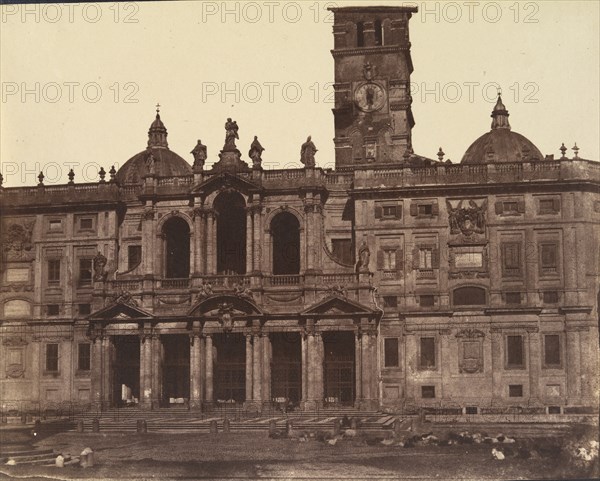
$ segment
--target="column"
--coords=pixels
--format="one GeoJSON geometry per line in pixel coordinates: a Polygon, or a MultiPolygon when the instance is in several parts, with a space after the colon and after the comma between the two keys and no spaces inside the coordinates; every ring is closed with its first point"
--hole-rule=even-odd
{"type": "Polygon", "coordinates": [[[361,337],[362,345],[362,376],[363,386],[362,384],[363,399],[366,401],[372,398],[371,390],[370,377],[370,336],[368,333],[364,333],[361,337]]]}
{"type": "Polygon", "coordinates": [[[252,337],[250,334],[246,334],[246,359],[245,370],[246,378],[245,391],[245,395],[246,401],[250,401],[253,397],[253,354],[252,337]]]}
{"type": "Polygon", "coordinates": [[[502,374],[504,369],[502,360],[503,358],[502,354],[503,346],[503,335],[501,330],[497,329],[491,329],[491,352],[492,360],[491,358],[492,374],[492,401],[495,403],[502,400],[503,396],[502,374]]]}
{"type": "Polygon", "coordinates": [[[320,332],[314,334],[315,342],[315,362],[314,366],[315,374],[315,398],[319,405],[323,405],[322,404],[324,397],[324,379],[323,372],[324,350],[322,335],[320,332]]]}
{"type": "Polygon", "coordinates": [[[261,374],[262,368],[262,347],[260,337],[260,335],[254,335],[253,338],[253,400],[258,402],[262,400],[262,378],[261,374]]]}
{"type": "Polygon", "coordinates": [[[416,392],[415,394],[416,386],[414,381],[416,378],[416,364],[417,360],[416,358],[417,354],[416,337],[413,332],[407,332],[405,338],[406,345],[405,350],[406,365],[405,380],[405,389],[406,393],[405,395],[407,399],[414,402],[416,399],[416,392]]]}
{"type": "Polygon", "coordinates": [[[151,382],[150,371],[148,363],[150,347],[149,335],[141,335],[140,340],[140,400],[139,398],[140,407],[149,407],[151,403],[151,382]]]}
{"type": "Polygon", "coordinates": [[[200,336],[196,333],[190,335],[190,408],[196,408],[200,407],[202,396],[201,367],[202,367],[201,358],[201,349],[200,336]]]}
{"type": "Polygon", "coordinates": [[[203,273],[202,259],[203,257],[202,246],[203,244],[202,239],[203,235],[202,222],[202,212],[200,207],[197,207],[194,211],[194,230],[192,239],[194,247],[194,263],[193,270],[194,274],[199,274],[203,273]]]}
{"type": "MultiPolygon", "coordinates": [[[[92,370],[91,373],[91,401],[97,403],[101,403],[102,399],[102,373],[103,369],[102,356],[102,339],[98,337],[93,340],[91,356],[92,356],[91,363],[92,370]]],[[[39,343],[37,343],[37,347],[39,350],[39,343]]]]}
{"type": "Polygon", "coordinates": [[[302,393],[302,402],[306,402],[308,399],[308,371],[307,338],[308,336],[304,335],[301,331],[301,363],[302,367],[301,371],[302,393]]]}
{"type": "Polygon", "coordinates": [[[253,209],[253,244],[253,263],[255,271],[262,271],[262,261],[261,236],[262,225],[261,218],[261,211],[258,205],[257,208],[253,209]]]}
{"type": "Polygon", "coordinates": [[[528,332],[529,346],[529,376],[530,402],[535,403],[539,402],[539,389],[541,365],[540,346],[540,334],[537,332],[528,332]]]}
{"type": "Polygon", "coordinates": [[[567,399],[569,405],[575,404],[579,401],[580,393],[580,380],[581,370],[580,362],[581,358],[580,351],[580,332],[574,328],[568,328],[566,333],[567,343],[566,361],[567,383],[567,399]]]}
{"type": "Polygon", "coordinates": [[[314,228],[312,210],[312,205],[305,206],[306,222],[306,263],[306,269],[310,270],[314,269],[314,241],[315,243],[314,234],[314,228]]]}
{"type": "Polygon", "coordinates": [[[315,372],[314,368],[315,362],[314,336],[310,332],[307,336],[307,398],[306,396],[307,401],[314,401],[315,397],[315,372]]]}
{"type": "Polygon", "coordinates": [[[376,332],[372,332],[370,336],[370,363],[369,376],[371,381],[370,385],[371,393],[371,397],[373,404],[373,409],[378,399],[378,381],[377,348],[377,344],[378,340],[376,332]]]}
{"type": "Polygon", "coordinates": [[[446,386],[452,382],[451,379],[450,362],[448,361],[452,358],[449,351],[449,331],[448,334],[443,333],[440,337],[441,345],[440,360],[439,360],[441,371],[441,394],[442,399],[448,399],[450,393],[447,392],[446,386]]]}
{"type": "Polygon", "coordinates": [[[216,274],[216,246],[215,217],[216,215],[214,211],[209,211],[207,217],[207,224],[206,247],[206,252],[207,274],[212,275],[216,274]]]}
{"type": "Polygon", "coordinates": [[[253,224],[252,207],[247,207],[246,210],[246,274],[249,274],[253,269],[253,224]]]}
{"type": "Polygon", "coordinates": [[[581,393],[582,401],[587,404],[593,402],[593,381],[598,371],[598,361],[597,350],[592,349],[591,336],[590,330],[587,328],[583,328],[585,329],[580,331],[580,349],[581,357],[580,364],[582,369],[581,378],[581,393]]]}
{"type": "Polygon", "coordinates": [[[565,228],[563,240],[564,243],[563,256],[565,291],[565,297],[564,301],[566,305],[576,305],[578,296],[577,293],[577,275],[576,242],[575,227],[565,228]]]}
{"type": "Polygon", "coordinates": [[[163,353],[163,349],[162,342],[158,334],[153,334],[150,340],[150,368],[152,383],[152,408],[159,408],[162,397],[162,375],[163,353]]]}
{"type": "Polygon", "coordinates": [[[358,403],[363,398],[362,390],[362,356],[361,341],[361,337],[359,332],[355,332],[355,399],[358,403]]]}
{"type": "Polygon", "coordinates": [[[205,399],[208,403],[213,401],[213,350],[212,339],[211,335],[207,335],[205,339],[205,370],[206,368],[205,377],[205,399]]]}
{"type": "Polygon", "coordinates": [[[262,372],[262,401],[270,401],[271,397],[270,391],[271,385],[271,342],[268,334],[264,333],[261,337],[263,353],[262,372]]]}
{"type": "Polygon", "coordinates": [[[110,336],[104,336],[102,339],[102,397],[103,405],[108,406],[110,402],[112,389],[110,383],[111,357],[111,340],[110,336]]]}

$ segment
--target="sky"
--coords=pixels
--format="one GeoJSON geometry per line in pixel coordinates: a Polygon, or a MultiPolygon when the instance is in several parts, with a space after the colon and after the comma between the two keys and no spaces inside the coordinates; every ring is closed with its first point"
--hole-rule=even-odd
{"type": "Polygon", "coordinates": [[[318,149],[317,166],[334,167],[332,82],[334,73],[332,19],[327,6],[374,5],[417,5],[420,9],[409,22],[414,70],[412,82],[414,116],[413,147],[416,153],[433,158],[441,146],[449,159],[457,163],[472,142],[490,129],[490,114],[500,86],[513,130],[527,136],[543,153],[558,156],[562,141],[570,150],[577,142],[580,158],[600,160],[599,35],[600,2],[594,1],[335,2],[295,1],[248,2],[194,1],[37,5],[2,5],[0,29],[0,78],[2,93],[0,116],[0,165],[5,187],[35,185],[39,171],[44,171],[46,184],[66,183],[68,170],[74,168],[76,182],[96,182],[98,168],[120,167],[132,156],[146,147],[148,126],[153,121],[157,102],[168,133],[169,147],[192,164],[191,151],[199,138],[208,148],[208,166],[217,160],[224,141],[224,122],[229,116],[238,122],[240,139],[237,143],[245,158],[255,134],[266,149],[262,156],[264,168],[298,168],[300,146],[310,134],[318,149]]]}

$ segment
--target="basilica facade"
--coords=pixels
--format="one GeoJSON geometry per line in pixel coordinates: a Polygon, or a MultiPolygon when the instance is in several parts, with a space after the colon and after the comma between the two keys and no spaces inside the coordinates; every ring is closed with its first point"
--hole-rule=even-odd
{"type": "Polygon", "coordinates": [[[223,403],[262,406],[285,403],[305,410],[346,404],[365,409],[454,406],[475,414],[494,407],[519,406],[550,413],[583,412],[598,406],[598,227],[600,223],[600,164],[574,156],[544,156],[529,139],[511,130],[508,110],[499,96],[491,115],[491,130],[482,118],[482,134],[467,149],[460,163],[445,161],[441,148],[435,160],[414,152],[410,133],[415,123],[411,107],[409,21],[413,7],[334,8],[335,169],[322,169],[311,137],[300,147],[302,169],[263,170],[262,147],[256,136],[246,157],[240,150],[237,122],[227,118],[224,144],[218,159],[208,159],[206,147],[199,140],[188,161],[169,149],[166,128],[158,111],[149,129],[147,146],[118,169],[100,170],[97,183],[45,184],[41,173],[38,186],[0,188],[1,229],[0,302],[0,397],[3,411],[14,405],[42,406],[62,402],[102,407],[133,405],[146,409],[183,405],[196,410],[223,403]]]}

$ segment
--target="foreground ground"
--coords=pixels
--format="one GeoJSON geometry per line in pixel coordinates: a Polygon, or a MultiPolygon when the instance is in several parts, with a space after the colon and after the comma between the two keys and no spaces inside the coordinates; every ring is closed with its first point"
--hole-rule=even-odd
{"type": "MultiPolygon", "coordinates": [[[[267,432],[254,433],[186,434],[92,434],[60,433],[41,440],[37,446],[77,455],[87,446],[95,451],[95,466],[91,468],[39,466],[0,466],[0,478],[7,479],[216,479],[396,479],[470,479],[477,480],[500,479],[590,479],[599,477],[598,459],[591,463],[578,462],[565,454],[563,447],[574,439],[551,438],[531,440],[521,439],[510,445],[492,445],[483,443],[440,445],[422,443],[409,447],[400,446],[397,438],[388,445],[373,437],[340,438],[333,444],[321,436],[286,439],[270,439],[267,432]],[[506,460],[494,459],[491,452],[494,447],[501,447],[506,453],[506,460]]],[[[454,435],[447,429],[431,429],[440,440],[454,435]]]]}

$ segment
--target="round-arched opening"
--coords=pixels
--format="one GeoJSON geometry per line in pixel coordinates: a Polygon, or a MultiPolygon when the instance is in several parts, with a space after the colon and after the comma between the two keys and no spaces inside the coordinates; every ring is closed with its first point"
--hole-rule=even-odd
{"type": "Polygon", "coordinates": [[[300,227],[297,217],[288,212],[283,212],[276,215],[271,222],[272,248],[272,260],[273,262],[272,271],[274,275],[297,275],[300,271],[300,227]]]}
{"type": "Polygon", "coordinates": [[[165,237],[165,278],[188,278],[190,271],[190,231],[188,223],[180,217],[173,217],[165,222],[162,231],[165,237]]]}
{"type": "Polygon", "coordinates": [[[466,305],[486,305],[486,293],[485,289],[478,287],[468,286],[458,288],[453,291],[453,305],[457,306],[466,305]]]}
{"type": "Polygon", "coordinates": [[[217,221],[217,273],[226,275],[246,273],[246,221],[245,202],[243,197],[237,192],[220,193],[215,200],[214,207],[218,214],[217,221]]]}

